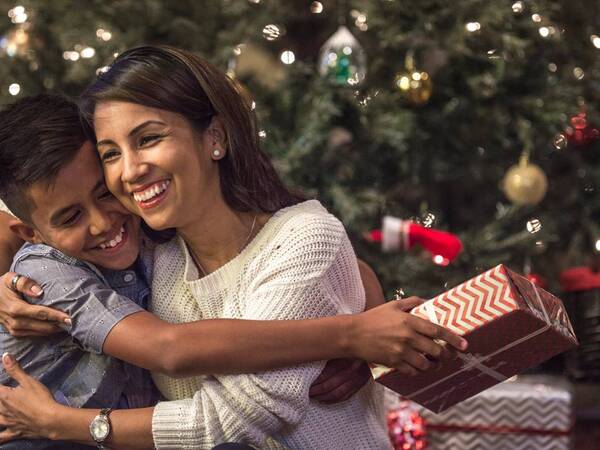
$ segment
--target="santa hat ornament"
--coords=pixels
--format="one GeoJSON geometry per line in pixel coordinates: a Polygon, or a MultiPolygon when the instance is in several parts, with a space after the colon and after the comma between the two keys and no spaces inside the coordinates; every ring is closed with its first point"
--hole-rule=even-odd
{"type": "Polygon", "coordinates": [[[383,217],[383,226],[381,230],[374,230],[366,234],[366,239],[372,242],[381,242],[383,252],[405,251],[418,244],[427,250],[432,256],[434,263],[445,266],[454,260],[462,250],[462,243],[458,237],[448,232],[438,230],[424,227],[411,221],[405,220],[390,216],[383,217]]]}

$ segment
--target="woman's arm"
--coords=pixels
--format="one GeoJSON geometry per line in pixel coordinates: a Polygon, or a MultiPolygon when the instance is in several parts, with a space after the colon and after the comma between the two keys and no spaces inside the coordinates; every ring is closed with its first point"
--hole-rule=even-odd
{"type": "MultiPolygon", "coordinates": [[[[25,373],[10,355],[6,354],[1,357],[6,372],[19,384],[15,389],[0,385],[0,426],[7,428],[0,432],[0,443],[20,438],[42,438],[56,440],[79,442],[95,446],[89,431],[90,424],[95,416],[99,413],[99,409],[83,409],[67,407],[56,402],[51,394],[45,386],[25,373]]],[[[151,429],[153,408],[118,410],[110,414],[112,430],[105,444],[112,448],[127,449],[154,449],[151,429]]]]}
{"type": "Polygon", "coordinates": [[[382,287],[373,269],[366,263],[360,259],[357,259],[360,274],[366,297],[365,310],[368,310],[385,303],[385,299],[382,287]]]}

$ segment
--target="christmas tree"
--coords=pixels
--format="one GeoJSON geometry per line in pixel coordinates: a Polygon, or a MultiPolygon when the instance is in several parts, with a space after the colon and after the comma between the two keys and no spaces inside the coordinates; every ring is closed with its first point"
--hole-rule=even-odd
{"type": "Polygon", "coordinates": [[[77,95],[121,50],[145,43],[174,45],[195,51],[226,69],[255,106],[265,150],[271,154],[287,183],[319,198],[346,224],[358,254],[377,270],[389,294],[399,287],[407,294],[429,297],[498,263],[543,275],[555,291],[557,275],[567,266],[583,264],[600,251],[600,145],[594,124],[600,125],[597,104],[600,93],[600,4],[595,1],[542,1],[424,0],[417,2],[397,0],[340,1],[220,0],[167,2],[156,0],[89,1],[85,2],[28,0],[22,3],[0,0],[0,100],[3,104],[45,90],[77,95]],[[363,233],[378,226],[386,213],[460,235],[465,249],[450,265],[436,265],[430,256],[417,249],[408,253],[382,254],[378,247],[364,240],[363,233]]]}

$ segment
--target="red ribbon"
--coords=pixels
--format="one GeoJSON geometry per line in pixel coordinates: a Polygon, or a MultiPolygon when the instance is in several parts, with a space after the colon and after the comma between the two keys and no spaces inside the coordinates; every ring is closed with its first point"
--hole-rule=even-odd
{"type": "Polygon", "coordinates": [[[446,432],[455,432],[459,431],[472,432],[477,432],[497,434],[517,434],[540,435],[567,436],[571,433],[571,429],[567,430],[545,429],[525,428],[502,426],[472,425],[456,425],[434,424],[427,422],[427,429],[432,430],[446,432]]]}

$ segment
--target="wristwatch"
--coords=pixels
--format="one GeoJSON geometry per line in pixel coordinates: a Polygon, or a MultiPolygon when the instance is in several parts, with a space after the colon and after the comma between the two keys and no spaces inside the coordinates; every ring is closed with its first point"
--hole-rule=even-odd
{"type": "Polygon", "coordinates": [[[98,449],[107,449],[103,444],[110,434],[111,430],[111,424],[110,420],[109,415],[113,410],[110,408],[105,408],[100,410],[100,412],[92,421],[89,428],[91,436],[97,445],[98,449]]]}

